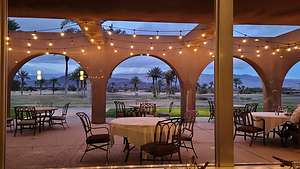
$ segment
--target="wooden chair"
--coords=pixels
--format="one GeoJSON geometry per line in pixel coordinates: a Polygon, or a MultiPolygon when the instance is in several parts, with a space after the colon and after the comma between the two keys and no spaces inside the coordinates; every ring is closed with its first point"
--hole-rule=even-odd
{"type": "Polygon", "coordinates": [[[83,126],[86,138],[86,148],[80,160],[81,162],[87,152],[97,149],[100,149],[106,151],[106,157],[107,163],[109,160],[110,136],[110,132],[108,128],[106,127],[93,127],[91,126],[91,122],[87,114],[83,112],[79,112],[75,114],[81,119],[82,125],[83,126]],[[105,131],[105,133],[100,134],[96,134],[92,133],[97,129],[104,129],[105,131]]]}
{"type": "Polygon", "coordinates": [[[140,163],[142,164],[143,161],[156,161],[156,158],[160,158],[161,163],[164,161],[178,161],[182,163],[181,159],[180,150],[181,141],[177,138],[180,138],[181,131],[182,119],[180,118],[174,118],[166,120],[160,121],[156,124],[154,135],[154,140],[153,142],[142,145],[140,149],[140,163]],[[143,156],[143,152],[149,154],[153,157],[151,158],[144,158],[143,156]],[[177,153],[178,155],[178,159],[172,159],[172,155],[174,154],[177,153]],[[164,157],[171,157],[168,159],[164,159],[164,157]]]}
{"type": "Polygon", "coordinates": [[[135,110],[126,108],[125,103],[120,101],[114,101],[116,114],[115,113],[116,117],[116,118],[121,117],[127,117],[134,116],[134,111],[135,110]]]}
{"type": "Polygon", "coordinates": [[[19,106],[15,107],[15,129],[14,136],[16,136],[17,131],[19,128],[21,135],[23,130],[24,129],[30,129],[34,131],[34,136],[36,133],[36,128],[38,124],[38,121],[35,109],[35,107],[31,106],[19,106]]]}
{"type": "Polygon", "coordinates": [[[70,103],[67,103],[63,106],[62,111],[62,112],[60,116],[51,116],[51,124],[52,126],[57,124],[59,125],[63,125],[61,126],[65,129],[64,123],[65,124],[66,124],[67,127],[69,127],[67,123],[66,117],[68,112],[68,110],[70,103]]]}
{"type": "Polygon", "coordinates": [[[138,116],[144,117],[149,116],[156,116],[156,104],[152,103],[141,103],[140,106],[138,114],[138,116]]]}
{"type": "Polygon", "coordinates": [[[209,116],[208,122],[210,122],[210,120],[215,119],[215,105],[213,100],[209,99],[208,98],[209,107],[209,111],[210,115],[209,116]]]}
{"type": "Polygon", "coordinates": [[[262,138],[263,140],[264,145],[265,143],[265,135],[266,137],[265,128],[265,123],[264,119],[255,120],[252,115],[251,112],[250,113],[248,109],[241,108],[243,109],[234,109],[234,123],[235,127],[234,140],[236,136],[244,136],[244,139],[245,141],[247,136],[251,137],[250,147],[252,145],[253,141],[257,138],[262,138]],[[259,127],[255,126],[255,122],[258,122],[259,120],[262,124],[262,127],[259,127]]]}
{"type": "Polygon", "coordinates": [[[182,145],[181,143],[181,147],[188,149],[192,149],[195,156],[196,156],[197,159],[198,157],[195,151],[193,144],[193,130],[197,115],[196,111],[194,110],[190,110],[192,111],[187,111],[184,115],[182,124],[182,128],[180,138],[182,145]],[[188,144],[185,143],[189,143],[190,145],[189,147],[188,144]]]}
{"type": "Polygon", "coordinates": [[[174,102],[170,102],[168,112],[160,112],[158,113],[158,117],[163,117],[170,118],[173,106],[174,102]]]}

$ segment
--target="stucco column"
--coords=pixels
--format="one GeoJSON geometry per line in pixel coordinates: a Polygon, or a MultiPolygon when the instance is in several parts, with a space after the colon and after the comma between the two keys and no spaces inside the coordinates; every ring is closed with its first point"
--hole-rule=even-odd
{"type": "Polygon", "coordinates": [[[7,0],[0,0],[0,29],[0,124],[0,154],[0,168],[3,169],[5,168],[5,145],[6,139],[5,141],[6,131],[6,124],[7,104],[7,65],[8,65],[6,45],[5,44],[7,33],[7,0]]]}
{"type": "Polygon", "coordinates": [[[233,114],[232,110],[233,102],[233,88],[232,84],[233,74],[233,67],[232,69],[233,60],[233,0],[215,0],[215,23],[216,29],[215,53],[216,53],[214,69],[215,77],[215,90],[216,110],[215,133],[215,159],[217,167],[230,167],[234,165],[234,154],[233,131],[233,114]]]}
{"type": "Polygon", "coordinates": [[[183,84],[181,88],[181,115],[183,116],[184,113],[188,110],[195,110],[196,108],[195,104],[196,98],[196,85],[190,84],[183,84]]]}
{"type": "Polygon", "coordinates": [[[92,123],[105,123],[106,113],[106,84],[107,80],[105,78],[101,77],[96,77],[89,80],[91,81],[92,105],[92,123]]]}
{"type": "Polygon", "coordinates": [[[281,105],[281,100],[282,84],[280,80],[276,78],[275,78],[271,80],[270,80],[266,83],[269,83],[265,85],[265,89],[263,91],[263,97],[264,107],[264,111],[274,111],[277,107],[281,105]]]}

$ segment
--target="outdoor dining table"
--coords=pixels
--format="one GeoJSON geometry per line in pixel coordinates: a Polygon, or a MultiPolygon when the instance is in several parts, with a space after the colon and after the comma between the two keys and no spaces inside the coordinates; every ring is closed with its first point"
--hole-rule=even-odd
{"type": "MultiPolygon", "coordinates": [[[[256,119],[264,119],[265,123],[265,132],[268,133],[272,131],[279,126],[289,120],[291,116],[287,115],[284,113],[279,113],[279,114],[276,112],[252,112],[252,116],[256,119]]],[[[261,122],[257,122],[256,124],[258,127],[262,127],[262,123],[261,122]]]]}
{"type": "MultiPolygon", "coordinates": [[[[152,142],[154,141],[154,137],[155,127],[158,122],[162,120],[165,120],[165,118],[155,117],[127,117],[125,118],[119,118],[115,119],[110,122],[111,126],[111,132],[113,136],[116,135],[120,136],[125,137],[127,138],[129,143],[134,145],[135,147],[139,149],[141,145],[152,142]]],[[[125,161],[127,161],[129,151],[128,150],[125,161]]]]}
{"type": "Polygon", "coordinates": [[[39,132],[41,132],[41,128],[43,122],[44,123],[46,117],[52,118],[51,117],[54,113],[54,111],[58,109],[57,107],[43,106],[35,106],[35,111],[38,115],[36,116],[41,118],[42,116],[43,118],[44,119],[40,119],[39,122],[39,132]]]}

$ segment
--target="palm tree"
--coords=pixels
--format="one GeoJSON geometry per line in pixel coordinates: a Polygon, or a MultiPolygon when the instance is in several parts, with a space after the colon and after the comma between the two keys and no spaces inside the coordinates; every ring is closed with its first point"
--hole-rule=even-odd
{"type": "Polygon", "coordinates": [[[68,68],[69,64],[68,66],[69,58],[68,56],[65,56],[65,72],[64,83],[65,97],[67,96],[68,88],[68,81],[69,83],[68,79],[69,81],[68,74],[68,68]]]}
{"type": "Polygon", "coordinates": [[[157,97],[158,85],[158,79],[162,77],[162,71],[159,67],[155,67],[151,69],[150,69],[147,74],[148,77],[151,78],[152,78],[153,95],[154,99],[155,98],[157,97]]]}
{"type": "Polygon", "coordinates": [[[235,89],[237,89],[242,83],[241,79],[239,78],[234,78],[233,81],[235,89]]]}
{"type": "Polygon", "coordinates": [[[137,76],[134,76],[130,81],[131,85],[132,83],[134,87],[134,90],[136,93],[137,96],[138,89],[138,85],[141,81],[140,80],[137,76]]]}
{"type": "Polygon", "coordinates": [[[157,94],[160,94],[162,86],[163,86],[163,80],[159,79],[157,82],[158,88],[157,92],[159,93],[157,94]]]}
{"type": "Polygon", "coordinates": [[[45,79],[40,79],[42,80],[36,80],[35,83],[38,87],[39,85],[40,91],[40,95],[42,95],[42,89],[43,85],[47,82],[46,81],[45,79]]]}
{"type": "Polygon", "coordinates": [[[15,31],[19,29],[20,29],[20,25],[14,20],[10,19],[8,19],[8,30],[11,31],[15,31]]]}
{"type": "Polygon", "coordinates": [[[66,19],[62,21],[61,24],[61,29],[64,29],[64,32],[69,32],[74,33],[81,32],[79,31],[81,30],[76,27],[71,26],[76,24],[76,22],[73,22],[75,21],[68,19],[66,19]]]}
{"type": "Polygon", "coordinates": [[[69,78],[71,80],[77,81],[76,82],[76,88],[78,95],[79,93],[80,85],[79,87],[80,83],[79,75],[80,76],[79,74],[81,69],[80,67],[79,67],[75,69],[71,74],[69,78]]]}
{"type": "Polygon", "coordinates": [[[164,73],[164,78],[166,82],[167,88],[167,94],[171,95],[169,94],[171,94],[172,84],[175,78],[175,75],[174,75],[172,70],[169,70],[164,73]]]}
{"type": "Polygon", "coordinates": [[[30,79],[28,72],[24,71],[25,70],[20,70],[17,74],[17,78],[20,79],[21,95],[23,95],[24,87],[25,83],[26,84],[25,80],[28,79],[30,79]]]}
{"type": "Polygon", "coordinates": [[[52,88],[53,96],[55,91],[55,86],[58,85],[59,85],[58,79],[57,78],[53,78],[48,81],[52,84],[52,88]]]}
{"type": "Polygon", "coordinates": [[[212,81],[209,82],[209,87],[208,87],[213,94],[214,85],[214,82],[212,81]]]}

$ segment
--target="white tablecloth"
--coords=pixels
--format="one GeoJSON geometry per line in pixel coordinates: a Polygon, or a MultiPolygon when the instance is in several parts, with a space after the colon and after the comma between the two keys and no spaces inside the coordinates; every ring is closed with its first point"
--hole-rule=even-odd
{"type": "MultiPolygon", "coordinates": [[[[290,120],[290,116],[284,115],[284,113],[280,113],[279,115],[274,112],[252,112],[253,117],[256,119],[264,119],[265,121],[265,129],[266,133],[270,132],[271,131],[275,128],[279,126],[285,122],[289,120],[290,120]]],[[[255,124],[260,127],[262,127],[262,123],[258,122],[255,124]]]]}
{"type": "Polygon", "coordinates": [[[165,120],[165,118],[151,117],[128,117],[124,118],[118,118],[111,121],[111,131],[112,135],[116,135],[120,136],[127,137],[129,142],[130,143],[136,146],[136,148],[140,148],[141,145],[151,142],[153,142],[154,138],[155,127],[158,121],[165,120]]]}

